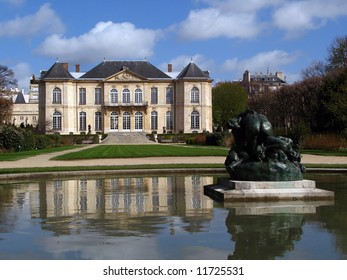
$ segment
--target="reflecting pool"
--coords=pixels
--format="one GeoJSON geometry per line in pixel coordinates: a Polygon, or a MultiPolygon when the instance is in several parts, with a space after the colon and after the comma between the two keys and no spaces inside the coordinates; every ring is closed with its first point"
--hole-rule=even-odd
{"type": "Polygon", "coordinates": [[[0,259],[101,259],[247,259],[347,259],[347,174],[318,174],[308,173],[305,178],[317,181],[317,188],[335,191],[335,200],[324,202],[249,203],[237,204],[215,202],[203,194],[203,186],[214,183],[218,177],[211,175],[195,175],[175,174],[152,176],[109,176],[66,179],[43,179],[39,181],[7,182],[0,182],[0,259]]]}

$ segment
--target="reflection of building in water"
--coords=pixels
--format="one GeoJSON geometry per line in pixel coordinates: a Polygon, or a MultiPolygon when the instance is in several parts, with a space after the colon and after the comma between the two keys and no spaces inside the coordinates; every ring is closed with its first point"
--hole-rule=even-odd
{"type": "Polygon", "coordinates": [[[90,230],[103,231],[106,235],[115,236],[153,234],[162,228],[173,235],[177,229],[191,232],[204,231],[213,215],[213,201],[203,194],[203,185],[212,184],[213,176],[174,176],[162,177],[152,176],[154,177],[121,178],[121,177],[97,179],[91,179],[42,181],[28,185],[24,184],[10,191],[15,208],[20,211],[24,207],[27,214],[34,218],[42,219],[42,228],[53,232],[58,235],[77,234],[84,230],[90,230]],[[169,227],[160,227],[166,223],[169,227]]]}
{"type": "Polygon", "coordinates": [[[87,213],[126,213],[131,215],[166,214],[178,211],[182,215],[189,215],[207,208],[209,213],[213,207],[213,201],[203,195],[203,185],[211,183],[212,177],[191,176],[179,177],[168,177],[109,178],[105,179],[87,180],[84,179],[63,181],[59,180],[50,181],[46,183],[45,193],[47,209],[46,213],[47,217],[56,216],[64,216],[87,213]]]}

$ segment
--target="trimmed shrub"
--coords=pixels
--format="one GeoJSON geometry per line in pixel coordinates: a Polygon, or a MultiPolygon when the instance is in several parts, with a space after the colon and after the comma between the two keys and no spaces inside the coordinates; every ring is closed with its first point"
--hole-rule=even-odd
{"type": "Polygon", "coordinates": [[[19,151],[23,149],[24,139],[24,137],[20,130],[15,127],[16,126],[8,125],[4,125],[4,126],[0,128],[0,148],[5,150],[12,151],[19,151]]]}

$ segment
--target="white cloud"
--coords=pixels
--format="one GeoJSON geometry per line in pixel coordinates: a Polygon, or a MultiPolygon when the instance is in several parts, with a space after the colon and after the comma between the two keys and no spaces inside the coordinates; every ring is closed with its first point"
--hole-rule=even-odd
{"type": "Polygon", "coordinates": [[[66,38],[61,35],[55,34],[50,36],[41,44],[37,50],[39,54],[46,56],[67,60],[77,61],[81,63],[86,63],[99,61],[105,58],[110,60],[124,58],[140,58],[144,59],[152,55],[155,42],[161,34],[160,31],[136,28],[133,24],[125,22],[123,23],[114,23],[110,21],[97,23],[93,29],[86,33],[76,37],[66,38]]]}
{"type": "Polygon", "coordinates": [[[42,5],[38,11],[34,14],[29,15],[22,17],[16,17],[15,19],[3,22],[0,22],[0,37],[32,37],[36,36],[40,34],[46,34],[59,33],[63,32],[65,28],[64,25],[53,9],[49,6],[51,5],[47,3],[42,5]]]}
{"type": "Polygon", "coordinates": [[[1,2],[3,2],[8,3],[15,6],[19,6],[25,3],[27,1],[25,0],[1,0],[1,2]]]}
{"type": "Polygon", "coordinates": [[[233,71],[237,73],[241,78],[242,73],[246,70],[253,72],[251,73],[258,72],[266,72],[268,67],[271,67],[270,71],[281,71],[281,68],[296,61],[300,55],[297,53],[288,53],[284,51],[280,50],[274,50],[272,51],[259,53],[252,57],[244,60],[240,60],[236,58],[228,59],[223,65],[223,69],[226,71],[233,71]]]}
{"type": "Polygon", "coordinates": [[[247,39],[256,37],[263,32],[271,30],[271,28],[285,30],[287,37],[300,35],[307,30],[317,29],[325,25],[328,20],[332,20],[338,17],[347,15],[347,0],[332,0],[328,2],[323,0],[265,0],[261,1],[257,0],[250,0],[246,2],[243,0],[199,0],[207,5],[207,7],[191,11],[186,19],[178,25],[178,32],[183,39],[198,40],[222,37],[247,39]]]}
{"type": "Polygon", "coordinates": [[[178,57],[171,59],[166,65],[165,63],[160,66],[165,72],[167,68],[167,64],[172,64],[174,73],[175,72],[181,72],[190,62],[194,62],[201,70],[211,70],[211,67],[213,67],[214,62],[210,60],[206,60],[204,56],[200,54],[196,54],[192,56],[187,55],[183,55],[177,56],[178,57]]]}
{"type": "Polygon", "coordinates": [[[17,78],[18,84],[18,88],[21,89],[25,89],[25,92],[28,92],[29,88],[29,82],[33,73],[33,72],[29,64],[24,62],[21,62],[11,67],[11,68],[14,72],[16,80],[17,78]]]}
{"type": "Polygon", "coordinates": [[[179,33],[182,38],[191,40],[215,38],[221,37],[236,38],[250,38],[256,36],[259,32],[259,26],[256,22],[255,14],[251,13],[244,13],[240,12],[234,13],[233,12],[227,13],[217,8],[210,8],[190,12],[188,18],[179,25],[179,33]]]}
{"type": "Polygon", "coordinates": [[[273,15],[273,22],[275,26],[286,31],[287,31],[287,36],[296,36],[307,30],[317,29],[325,25],[327,20],[332,20],[338,17],[347,15],[347,2],[344,0],[332,0],[328,2],[323,0],[307,0],[305,1],[293,1],[287,2],[276,10],[273,15]]]}

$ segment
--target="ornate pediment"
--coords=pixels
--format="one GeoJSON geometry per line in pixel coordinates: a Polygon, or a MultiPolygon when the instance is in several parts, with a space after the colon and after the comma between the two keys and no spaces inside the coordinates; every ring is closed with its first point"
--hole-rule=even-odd
{"type": "Polygon", "coordinates": [[[122,71],[114,75],[113,75],[106,79],[106,81],[139,81],[144,80],[137,76],[129,71],[129,70],[126,69],[122,71]]]}

